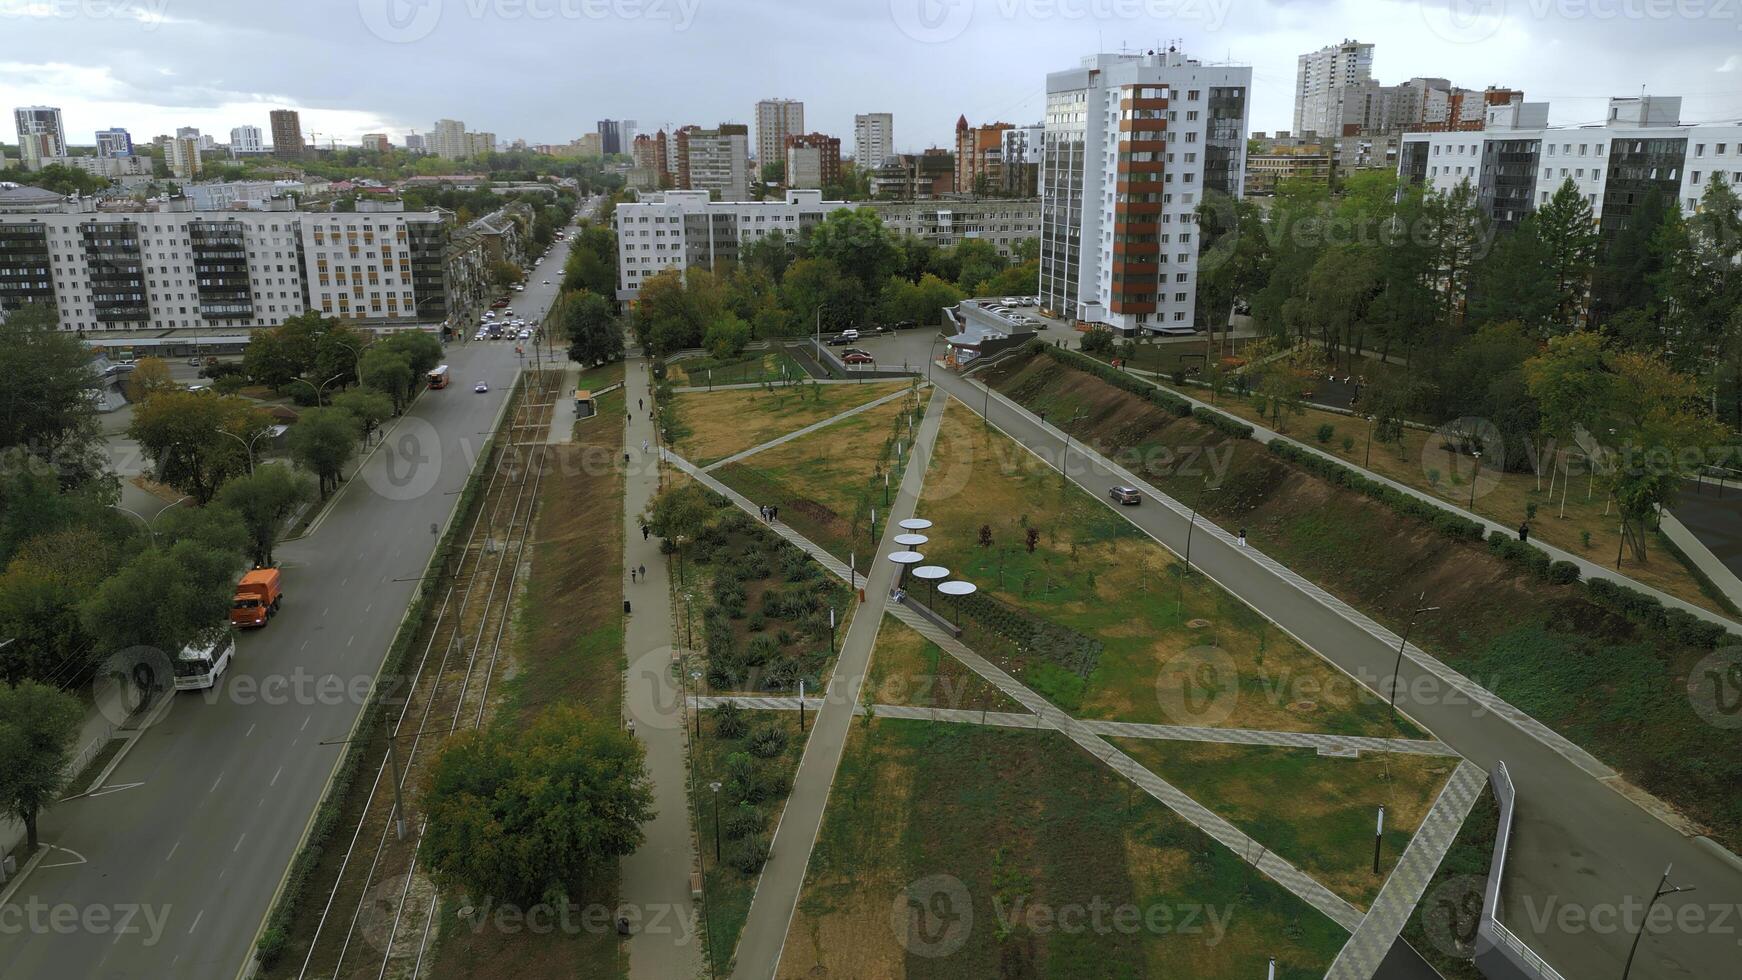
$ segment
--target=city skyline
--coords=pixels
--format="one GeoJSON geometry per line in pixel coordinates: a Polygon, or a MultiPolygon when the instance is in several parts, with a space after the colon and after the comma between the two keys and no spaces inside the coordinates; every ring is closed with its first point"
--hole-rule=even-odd
{"type": "Polygon", "coordinates": [[[660,18],[594,20],[553,8],[545,21],[484,5],[427,4],[435,19],[396,28],[378,15],[384,0],[325,0],[325,16],[231,10],[205,0],[191,0],[166,17],[70,18],[29,9],[8,14],[20,50],[56,51],[54,60],[0,62],[0,96],[11,106],[44,104],[62,107],[70,143],[87,146],[97,130],[120,125],[144,139],[190,125],[215,134],[265,122],[275,107],[298,110],[309,145],[356,145],[363,134],[424,132],[432,119],[447,117],[529,144],[567,142],[593,130],[600,118],[632,118],[647,132],[688,124],[754,123],[756,101],[777,93],[806,103],[806,130],[849,138],[856,114],[887,110],[902,119],[896,151],[948,145],[957,115],[1025,124],[1041,118],[1045,74],[1074,67],[1085,52],[1155,49],[1172,36],[1183,51],[1208,63],[1227,61],[1253,67],[1252,129],[1291,129],[1297,56],[1347,37],[1374,45],[1374,77],[1444,76],[1472,88],[1505,84],[1554,103],[1555,125],[1597,121],[1608,97],[1647,93],[1683,95],[1687,119],[1742,118],[1733,33],[1698,19],[1643,19],[1618,32],[1611,19],[1513,14],[1507,21],[1453,21],[1438,3],[1381,5],[1210,4],[1172,19],[1042,15],[1046,7],[962,3],[934,28],[908,14],[908,0],[798,10],[749,1],[706,6],[672,0],[660,18]],[[360,102],[356,89],[300,60],[293,45],[265,45],[268,36],[304,37],[335,63],[354,55],[387,72],[423,73],[417,84],[384,87],[360,102]],[[747,45],[783,39],[849,37],[824,59],[784,58],[719,73],[747,45]],[[669,85],[625,87],[620,83],[656,49],[669,85]],[[537,92],[540,82],[562,95],[560,111],[537,92]],[[879,83],[866,93],[867,79],[922,79],[914,84],[879,83]],[[492,60],[506,51],[514,54],[512,66],[492,60]],[[541,65],[537,80],[518,65],[541,65]],[[555,57],[578,47],[587,57],[555,57]]]}

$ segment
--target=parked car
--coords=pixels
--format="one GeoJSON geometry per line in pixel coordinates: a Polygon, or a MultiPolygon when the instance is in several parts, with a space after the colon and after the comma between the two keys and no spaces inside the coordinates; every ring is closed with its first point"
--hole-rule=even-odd
{"type": "Polygon", "coordinates": [[[1141,503],[1142,497],[1137,489],[1123,485],[1117,485],[1109,489],[1109,498],[1122,505],[1137,505],[1141,503]]]}
{"type": "Polygon", "coordinates": [[[827,345],[833,347],[842,347],[850,345],[857,340],[856,331],[854,336],[848,336],[844,333],[830,338],[826,341],[827,345]]]}
{"type": "Polygon", "coordinates": [[[844,354],[842,360],[847,364],[875,364],[875,358],[867,352],[856,350],[850,350],[844,354]]]}
{"type": "Polygon", "coordinates": [[[898,330],[915,328],[917,324],[915,320],[909,319],[903,319],[893,324],[894,329],[898,330]]]}
{"type": "Polygon", "coordinates": [[[474,393],[487,393],[489,389],[485,382],[480,381],[474,385],[474,393]]]}
{"type": "Polygon", "coordinates": [[[546,286],[551,285],[551,280],[547,279],[543,279],[541,284],[546,286]]]}
{"type": "Polygon", "coordinates": [[[1001,304],[1005,306],[1013,307],[1025,305],[1025,298],[1016,296],[1006,296],[1001,299],[1001,304]]]}

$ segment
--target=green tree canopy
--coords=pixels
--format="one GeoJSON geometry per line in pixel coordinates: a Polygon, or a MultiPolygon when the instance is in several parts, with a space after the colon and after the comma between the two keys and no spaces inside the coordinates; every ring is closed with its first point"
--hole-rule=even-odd
{"type": "Polygon", "coordinates": [[[38,844],[37,819],[40,809],[57,801],[71,775],[67,770],[83,713],[77,699],[42,683],[26,680],[14,685],[0,685],[0,804],[26,826],[27,845],[33,852],[38,844]]]}
{"type": "Polygon", "coordinates": [[[274,547],[284,532],[287,520],[299,507],[313,498],[316,492],[314,484],[308,477],[286,466],[269,464],[257,467],[253,474],[236,478],[225,485],[217,497],[218,504],[235,512],[247,531],[252,560],[256,566],[272,565],[274,547]]]}
{"type": "Polygon", "coordinates": [[[54,308],[34,303],[10,312],[0,324],[0,376],[6,379],[0,387],[0,451],[16,447],[54,468],[68,484],[90,480],[105,469],[96,414],[91,398],[99,383],[90,366],[93,355],[75,335],[58,329],[54,308]]]}
{"type": "Polygon", "coordinates": [[[525,728],[500,725],[453,735],[425,779],[421,798],[429,821],[419,851],[439,884],[448,889],[525,904],[562,901],[615,869],[615,859],[634,851],[644,839],[643,823],[653,817],[653,797],[640,742],[574,705],[553,705],[525,728]]]}
{"type": "Polygon", "coordinates": [[[338,488],[344,464],[350,460],[361,436],[362,426],[357,418],[342,408],[317,408],[304,411],[289,433],[289,446],[292,457],[297,463],[317,475],[322,499],[338,488]]]}
{"type": "Polygon", "coordinates": [[[239,397],[184,391],[166,391],[135,407],[128,433],[154,465],[157,480],[191,496],[203,506],[226,480],[248,469],[246,441],[268,424],[268,417],[251,402],[239,397]]]}

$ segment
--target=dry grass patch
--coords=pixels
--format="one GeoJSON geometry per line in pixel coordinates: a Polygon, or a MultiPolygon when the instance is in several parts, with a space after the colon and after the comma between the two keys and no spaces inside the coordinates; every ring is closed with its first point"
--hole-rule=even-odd
{"type": "Polygon", "coordinates": [[[699,465],[706,465],[907,387],[905,381],[861,384],[802,385],[759,389],[678,393],[670,396],[683,428],[687,430],[676,442],[678,452],[699,465]]]}
{"type": "Polygon", "coordinates": [[[1020,705],[913,629],[886,613],[876,638],[865,696],[874,703],[951,709],[1004,711],[1025,711],[1020,705]]]}

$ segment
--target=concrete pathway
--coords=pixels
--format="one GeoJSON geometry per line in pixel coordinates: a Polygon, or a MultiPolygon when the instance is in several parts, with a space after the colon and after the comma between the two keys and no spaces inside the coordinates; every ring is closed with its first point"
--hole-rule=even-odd
{"type": "MultiPolygon", "coordinates": [[[[658,552],[658,540],[642,537],[638,519],[658,491],[658,467],[638,449],[643,439],[654,440],[653,422],[643,413],[632,413],[624,440],[633,460],[626,475],[624,517],[625,567],[646,567],[647,581],[623,585],[632,609],[625,626],[625,713],[645,747],[647,765],[653,781],[656,816],[645,825],[645,843],[621,863],[620,904],[636,927],[628,945],[631,980],[664,980],[699,976],[705,966],[699,931],[675,923],[695,923],[700,911],[693,902],[690,881],[694,860],[687,783],[689,776],[682,694],[673,669],[676,654],[668,566],[658,552]]],[[[645,361],[634,359],[626,364],[626,398],[650,397],[645,361]]]]}
{"type": "Polygon", "coordinates": [[[1717,521],[1711,521],[1713,514],[1724,512],[1691,494],[1684,493],[1676,508],[1683,511],[1682,517],[1667,510],[1661,512],[1660,526],[1666,537],[1736,606],[1742,607],[1742,582],[1733,566],[1737,566],[1735,547],[1736,521],[1733,513],[1726,513],[1717,521]],[[1689,518],[1685,524],[1681,517],[1689,518]]]}
{"type": "Polygon", "coordinates": [[[1453,773],[1387,879],[1362,922],[1340,952],[1326,976],[1328,980],[1370,980],[1376,975],[1457,835],[1488,778],[1479,766],[1464,760],[1453,773]]]}
{"type": "Polygon", "coordinates": [[[1001,669],[973,651],[917,613],[904,607],[892,607],[890,613],[915,629],[952,656],[1066,736],[1193,825],[1227,847],[1290,892],[1352,933],[1360,923],[1363,914],[1341,897],[1265,847],[1134,760],[1079,721],[1059,709],[1001,669]]]}
{"type": "Polygon", "coordinates": [[[562,381],[557,385],[554,394],[555,401],[546,439],[547,444],[567,444],[572,442],[576,420],[576,414],[573,393],[578,385],[580,366],[571,362],[563,371],[562,381]]]}
{"type": "Polygon", "coordinates": [[[781,436],[775,439],[740,452],[707,465],[703,469],[708,472],[818,431],[835,423],[908,395],[908,389],[902,389],[781,436]]]}
{"type": "MultiPolygon", "coordinates": [[[[840,761],[883,614],[896,579],[897,566],[887,561],[874,561],[864,576],[866,603],[854,614],[826,689],[824,704],[808,739],[784,809],[738,945],[735,978],[773,978],[800,893],[836,771],[840,761]]],[[[894,549],[890,539],[899,531],[897,522],[913,515],[947,399],[934,397],[917,432],[916,441],[897,496],[890,509],[878,555],[894,549]]],[[[814,556],[839,577],[848,578],[848,567],[783,525],[776,525],[776,531],[814,556]]],[[[754,504],[685,462],[679,465],[747,511],[755,513],[754,504]]]]}
{"type": "MultiPolygon", "coordinates": [[[[1085,729],[1102,736],[1194,742],[1304,748],[1313,748],[1323,755],[1356,756],[1365,751],[1456,758],[1459,754],[1440,741],[1312,733],[1134,723],[1109,720],[1079,719],[1085,729]]],[[[1036,729],[1048,728],[1040,715],[1022,712],[1000,712],[877,703],[869,707],[875,717],[897,718],[1036,729]]],[[[704,708],[730,701],[747,710],[798,710],[797,697],[711,696],[700,699],[704,708]]],[[[826,702],[822,698],[805,698],[806,711],[816,711],[826,702]]],[[[865,714],[865,705],[854,705],[855,714],[865,714]]]]}

